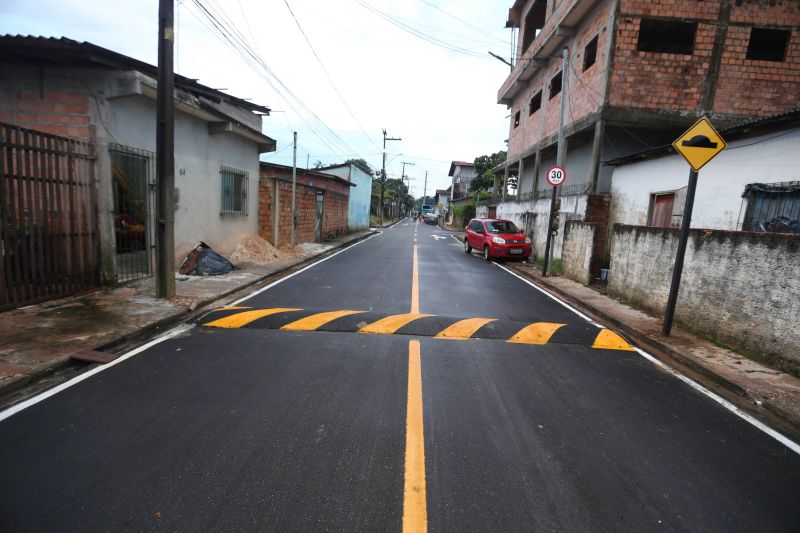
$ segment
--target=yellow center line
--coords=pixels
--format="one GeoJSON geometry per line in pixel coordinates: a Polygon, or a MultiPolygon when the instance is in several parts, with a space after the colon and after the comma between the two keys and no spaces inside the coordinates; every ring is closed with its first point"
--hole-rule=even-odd
{"type": "Polygon", "coordinates": [[[453,339],[464,340],[468,339],[479,329],[487,323],[495,321],[497,319],[485,318],[471,318],[458,321],[440,332],[433,338],[442,339],[453,339]]]}
{"type": "Polygon", "coordinates": [[[420,349],[420,343],[417,339],[409,341],[408,397],[407,405],[405,464],[404,495],[403,510],[403,533],[423,533],[427,531],[426,487],[425,472],[424,435],[420,349]]]}
{"type": "Polygon", "coordinates": [[[410,310],[411,313],[419,313],[419,293],[418,270],[417,247],[418,246],[414,245],[413,252],[412,277],[411,309],[410,310]]]}
{"type": "Polygon", "coordinates": [[[365,312],[366,311],[346,310],[340,310],[342,311],[321,312],[298,320],[285,325],[280,328],[281,330],[298,331],[313,331],[322,326],[336,319],[346,316],[365,312]]]}
{"type": "Polygon", "coordinates": [[[286,312],[297,311],[302,310],[297,308],[273,308],[269,309],[263,309],[247,311],[235,314],[203,324],[203,326],[225,328],[238,328],[246,325],[265,316],[286,312]]]}

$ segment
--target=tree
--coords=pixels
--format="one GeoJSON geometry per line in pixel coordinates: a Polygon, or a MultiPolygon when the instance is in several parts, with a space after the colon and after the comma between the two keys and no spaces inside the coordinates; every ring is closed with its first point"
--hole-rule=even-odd
{"type": "Polygon", "coordinates": [[[492,189],[496,178],[493,169],[506,161],[506,151],[499,151],[490,155],[483,155],[474,159],[474,164],[477,175],[470,183],[469,192],[475,192],[483,190],[487,191],[492,189]]]}
{"type": "Polygon", "coordinates": [[[374,171],[370,165],[362,158],[356,159],[349,159],[344,162],[344,164],[352,164],[371,176],[374,176],[374,171]]]}
{"type": "Polygon", "coordinates": [[[495,173],[491,170],[486,170],[484,173],[475,178],[470,181],[469,188],[470,192],[486,191],[492,189],[494,185],[495,177],[495,173]]]}
{"type": "Polygon", "coordinates": [[[323,167],[324,166],[322,162],[319,160],[318,160],[314,163],[313,168],[318,169],[323,167]]]}

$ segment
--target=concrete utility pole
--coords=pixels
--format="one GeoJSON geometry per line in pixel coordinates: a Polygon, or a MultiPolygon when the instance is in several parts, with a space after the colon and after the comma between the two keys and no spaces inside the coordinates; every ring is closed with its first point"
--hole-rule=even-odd
{"type": "MultiPolygon", "coordinates": [[[[565,162],[566,146],[564,126],[565,112],[565,106],[567,98],[568,85],[569,51],[567,47],[564,47],[562,55],[562,80],[559,127],[557,151],[557,161],[556,165],[563,168],[565,162]]],[[[542,274],[546,277],[551,266],[553,250],[554,246],[552,242],[553,237],[558,228],[553,229],[553,224],[559,187],[553,185],[552,190],[550,210],[548,222],[548,230],[545,251],[544,264],[542,274]]]]}
{"type": "Polygon", "coordinates": [[[382,167],[380,183],[380,196],[379,200],[380,222],[381,227],[383,227],[384,219],[383,201],[386,176],[386,141],[399,141],[403,139],[399,138],[387,138],[387,134],[386,129],[383,129],[383,148],[382,167]]]}
{"type": "Polygon", "coordinates": [[[426,202],[427,192],[427,181],[428,171],[426,171],[425,174],[424,187],[423,191],[422,204],[423,206],[426,202]]]}
{"type": "Polygon", "coordinates": [[[401,173],[401,183],[404,179],[408,179],[408,189],[410,192],[410,178],[408,178],[405,174],[405,166],[407,165],[411,166],[415,166],[415,164],[411,162],[401,162],[402,166],[403,165],[401,173]]]}
{"type": "Polygon", "coordinates": [[[174,32],[173,28],[174,0],[159,0],[158,71],[157,89],[156,178],[157,185],[156,196],[156,289],[157,297],[170,299],[175,297],[174,205],[174,74],[173,67],[174,49],[174,32]]]}
{"type": "Polygon", "coordinates": [[[295,237],[296,215],[295,203],[296,193],[296,167],[297,145],[297,132],[293,132],[293,156],[292,179],[291,217],[291,245],[294,250],[295,244],[295,237]]]}

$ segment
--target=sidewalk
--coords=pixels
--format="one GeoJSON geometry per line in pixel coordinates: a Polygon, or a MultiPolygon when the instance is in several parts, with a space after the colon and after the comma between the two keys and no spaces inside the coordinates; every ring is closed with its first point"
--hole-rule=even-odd
{"type": "Polygon", "coordinates": [[[60,299],[5,312],[0,315],[0,398],[79,360],[90,362],[102,362],[114,359],[114,348],[128,341],[146,338],[187,319],[191,313],[271,277],[371,235],[373,231],[364,231],[323,244],[308,244],[299,256],[264,265],[242,265],[242,269],[222,276],[201,277],[176,275],[176,298],[169,301],[155,298],[155,282],[152,276],[119,288],[98,290],[87,294],[60,299]]]}
{"type": "Polygon", "coordinates": [[[765,366],[673,326],[670,338],[661,334],[663,321],[621,303],[595,290],[563,277],[542,277],[540,269],[533,264],[506,263],[508,267],[582,311],[626,336],[640,348],[711,389],[750,413],[769,420],[773,426],[795,438],[800,438],[800,379],[765,366]]]}

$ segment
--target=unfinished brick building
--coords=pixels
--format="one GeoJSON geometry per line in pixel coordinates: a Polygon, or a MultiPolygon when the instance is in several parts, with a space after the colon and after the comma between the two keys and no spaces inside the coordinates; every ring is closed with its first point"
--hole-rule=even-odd
{"type": "MultiPolygon", "coordinates": [[[[611,170],[601,162],[670,142],[701,115],[708,114],[716,126],[724,127],[800,107],[800,2],[785,0],[516,0],[510,10],[506,26],[518,32],[517,60],[499,91],[497,101],[510,109],[507,174],[519,176],[517,196],[497,204],[497,215],[514,220],[531,235],[540,254],[544,246],[551,190],[544,177],[548,168],[555,164],[561,98],[566,97],[565,117],[567,182],[561,188],[561,227],[555,243],[555,256],[560,257],[562,226],[569,219],[590,219],[587,207],[593,195],[609,193],[611,170]],[[562,50],[568,49],[567,85],[562,89],[562,50]]],[[[591,218],[603,219],[605,215],[597,211],[591,218]]]]}
{"type": "MultiPolygon", "coordinates": [[[[342,178],[316,171],[298,168],[296,173],[295,204],[297,215],[297,223],[295,231],[295,243],[326,241],[348,233],[348,208],[350,189],[356,185],[342,178]]],[[[259,196],[259,235],[277,247],[291,242],[292,167],[280,164],[260,162],[259,196]]]]}

